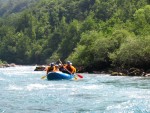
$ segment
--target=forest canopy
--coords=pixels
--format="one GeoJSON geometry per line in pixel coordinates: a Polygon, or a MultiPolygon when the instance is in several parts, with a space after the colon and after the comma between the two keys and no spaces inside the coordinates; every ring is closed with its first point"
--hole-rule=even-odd
{"type": "Polygon", "coordinates": [[[112,66],[127,67],[142,67],[149,68],[150,64],[150,0],[131,0],[133,1],[122,0],[56,0],[0,0],[0,57],[1,61],[6,61],[9,63],[13,62],[19,64],[49,64],[49,62],[56,61],[60,58],[62,61],[71,60],[74,65],[87,67],[92,65],[97,70],[108,67],[112,66]]]}

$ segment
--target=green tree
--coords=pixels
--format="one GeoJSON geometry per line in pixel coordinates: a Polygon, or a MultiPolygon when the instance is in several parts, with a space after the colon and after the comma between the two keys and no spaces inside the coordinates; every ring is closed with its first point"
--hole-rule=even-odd
{"type": "Polygon", "coordinates": [[[70,59],[78,65],[82,65],[86,66],[90,64],[91,63],[93,63],[94,56],[94,52],[92,46],[94,44],[95,40],[97,40],[99,38],[100,34],[96,31],[89,31],[87,32],[82,34],[81,39],[76,49],[75,48],[75,52],[70,56],[69,57],[68,59],[70,59]]]}
{"type": "Polygon", "coordinates": [[[135,26],[134,30],[135,28],[135,33],[138,35],[145,35],[143,36],[148,35],[149,35],[150,31],[149,33],[150,29],[150,5],[148,5],[143,8],[139,9],[135,12],[134,17],[135,21],[134,19],[135,26]]]}

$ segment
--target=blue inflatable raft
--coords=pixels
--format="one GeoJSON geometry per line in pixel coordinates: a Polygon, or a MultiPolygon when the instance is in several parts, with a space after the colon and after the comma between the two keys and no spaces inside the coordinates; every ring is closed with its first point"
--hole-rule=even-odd
{"type": "Polygon", "coordinates": [[[58,80],[67,79],[68,80],[74,78],[74,75],[69,74],[61,72],[49,72],[47,76],[47,79],[50,80],[58,80]]]}

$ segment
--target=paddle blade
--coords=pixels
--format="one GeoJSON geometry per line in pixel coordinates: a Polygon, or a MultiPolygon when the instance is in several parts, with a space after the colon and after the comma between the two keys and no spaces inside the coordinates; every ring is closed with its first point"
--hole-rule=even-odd
{"type": "Polygon", "coordinates": [[[46,77],[47,76],[42,76],[41,79],[45,79],[46,77]]]}
{"type": "Polygon", "coordinates": [[[83,76],[79,74],[78,75],[79,78],[83,78],[83,76]]]}
{"type": "Polygon", "coordinates": [[[78,79],[75,75],[74,79],[77,80],[78,79]]]}

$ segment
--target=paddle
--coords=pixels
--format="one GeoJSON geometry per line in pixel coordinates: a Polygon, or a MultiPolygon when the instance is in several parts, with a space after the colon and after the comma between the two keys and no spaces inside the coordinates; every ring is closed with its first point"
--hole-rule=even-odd
{"type": "Polygon", "coordinates": [[[48,76],[44,75],[46,76],[42,76],[41,79],[44,79],[48,76]]]}
{"type": "Polygon", "coordinates": [[[79,74],[78,73],[78,77],[83,78],[83,76],[79,74]]]}

